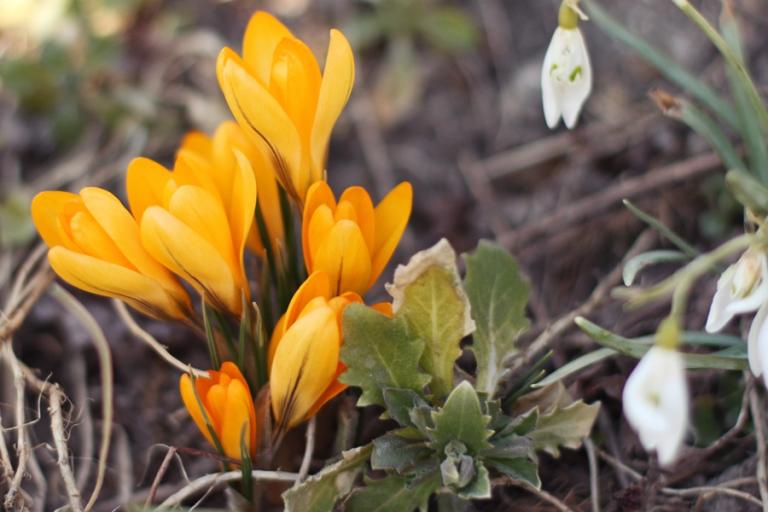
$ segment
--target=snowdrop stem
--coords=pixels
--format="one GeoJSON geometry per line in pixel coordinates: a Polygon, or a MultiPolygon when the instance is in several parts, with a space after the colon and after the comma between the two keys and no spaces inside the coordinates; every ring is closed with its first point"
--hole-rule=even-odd
{"type": "Polygon", "coordinates": [[[672,350],[676,350],[679,346],[681,342],[681,323],[674,313],[664,319],[660,324],[656,332],[655,341],[656,346],[672,350]]]}

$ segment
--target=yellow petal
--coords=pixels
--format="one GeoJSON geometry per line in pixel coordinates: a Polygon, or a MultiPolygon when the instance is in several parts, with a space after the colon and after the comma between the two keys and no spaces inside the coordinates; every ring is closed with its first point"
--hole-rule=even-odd
{"type": "Polygon", "coordinates": [[[210,137],[204,133],[199,131],[191,131],[184,136],[180,145],[180,149],[182,149],[193,152],[205,159],[210,159],[212,156],[212,141],[210,137]]]}
{"type": "Polygon", "coordinates": [[[117,264],[121,266],[135,270],[135,268],[125,257],[118,248],[113,241],[101,227],[90,213],[84,210],[74,214],[70,220],[70,231],[74,240],[84,253],[105,261],[117,264]]]}
{"type": "Polygon", "coordinates": [[[332,292],[330,276],[324,272],[313,272],[295,292],[286,310],[284,317],[284,329],[288,329],[296,320],[309,302],[318,297],[322,297],[326,299],[330,299],[332,292]]]}
{"type": "Polygon", "coordinates": [[[272,71],[269,84],[269,89],[272,94],[282,105],[288,115],[293,121],[299,132],[304,143],[308,145],[316,108],[321,80],[321,73],[316,60],[310,49],[301,40],[294,38],[284,38],[278,45],[274,53],[272,71]]]}
{"type": "Polygon", "coordinates": [[[222,422],[226,409],[226,387],[221,382],[217,382],[208,388],[206,393],[203,397],[203,402],[209,414],[209,418],[216,432],[220,435],[222,422]]]}
{"type": "Polygon", "coordinates": [[[254,142],[266,148],[270,158],[273,162],[278,178],[289,193],[296,198],[303,199],[304,191],[297,190],[295,183],[302,169],[302,148],[300,136],[292,121],[278,102],[269,92],[251,73],[239,57],[226,47],[221,52],[217,61],[217,74],[220,86],[230,109],[240,125],[254,142]]]}
{"type": "Polygon", "coordinates": [[[212,160],[203,158],[198,153],[183,149],[179,149],[174,165],[173,179],[178,186],[189,185],[196,186],[202,188],[223,205],[229,196],[229,190],[231,187],[231,173],[227,175],[225,170],[217,169],[212,160]],[[223,178],[216,176],[221,176],[221,170],[225,173],[223,178]]]}
{"type": "Polygon", "coordinates": [[[41,237],[49,247],[63,246],[72,250],[79,250],[76,244],[61,226],[60,215],[66,205],[82,203],[79,196],[70,192],[56,191],[46,191],[36,194],[31,203],[31,217],[41,237]]]}
{"type": "Polygon", "coordinates": [[[390,191],[375,209],[376,229],[376,239],[375,246],[372,256],[372,265],[369,286],[375,282],[384,269],[395,250],[404,232],[411,214],[413,193],[410,183],[403,182],[390,191]]]}
{"type": "MultiPolygon", "coordinates": [[[[227,262],[233,274],[237,275],[239,268],[233,247],[233,241],[227,217],[222,204],[207,191],[199,187],[190,185],[185,185],[178,188],[171,198],[168,208],[169,213],[185,224],[201,237],[214,247],[223,260],[227,262]]],[[[194,250],[190,246],[189,250],[194,250]]]]}
{"type": "Polygon", "coordinates": [[[271,372],[272,364],[275,352],[280,342],[285,331],[286,323],[286,316],[287,315],[283,314],[278,321],[274,327],[272,335],[270,339],[270,343],[268,351],[268,372],[271,372]]]}
{"type": "Polygon", "coordinates": [[[366,292],[369,286],[371,271],[371,257],[360,229],[353,221],[343,220],[336,223],[313,257],[313,270],[326,272],[330,278],[332,290],[337,294],[352,290],[362,295],[366,292]]]}
{"type": "Polygon", "coordinates": [[[309,230],[310,220],[315,212],[321,205],[325,205],[333,212],[336,208],[336,201],[333,192],[325,181],[318,181],[311,185],[307,192],[304,205],[302,221],[302,246],[306,265],[308,269],[312,269],[309,240],[309,230]]]}
{"type": "Polygon", "coordinates": [[[230,222],[233,247],[235,251],[243,289],[248,290],[244,269],[244,250],[249,231],[254,222],[254,218],[257,201],[257,189],[254,174],[250,163],[240,151],[234,150],[238,164],[235,169],[231,196],[230,213],[230,222]]]}
{"type": "Polygon", "coordinates": [[[81,190],[80,195],[85,206],[96,221],[112,240],[123,255],[139,272],[157,281],[181,302],[190,305],[189,298],[185,290],[166,268],[161,265],[148,254],[141,244],[138,225],[135,220],[116,197],[106,190],[94,187],[88,187],[81,190]]]}
{"type": "Polygon", "coordinates": [[[165,318],[186,319],[185,308],[157,282],[133,270],[58,246],[51,249],[48,254],[49,260],[54,271],[66,282],[80,289],[94,294],[121,299],[145,314],[161,319],[165,318]]]}
{"type": "Polygon", "coordinates": [[[330,31],[330,40],[318,98],[318,102],[311,135],[312,182],[322,180],[329,140],[333,127],[350,96],[354,81],[355,69],[354,58],[350,45],[342,33],[335,29],[330,31]]]}
{"type": "Polygon", "coordinates": [[[308,223],[304,228],[304,232],[307,234],[307,241],[308,245],[305,250],[304,256],[308,271],[311,272],[314,270],[314,262],[320,249],[326,241],[335,224],[334,216],[330,209],[325,205],[320,205],[315,211],[308,223]]]}
{"type": "MultiPolygon", "coordinates": [[[[215,446],[215,442],[211,436],[195,393],[194,385],[191,378],[188,374],[183,374],[180,379],[180,392],[184,405],[198,428],[211,445],[215,446]]],[[[204,397],[199,397],[201,403],[204,397]]],[[[207,413],[207,414],[210,419],[210,413],[207,413]]]]}
{"type": "Polygon", "coordinates": [[[273,413],[279,426],[285,428],[290,428],[303,421],[312,407],[323,394],[335,377],[338,364],[339,344],[340,337],[333,310],[329,308],[319,308],[299,318],[286,332],[275,353],[270,380],[273,413]]]}
{"type": "Polygon", "coordinates": [[[346,366],[344,366],[342,362],[339,362],[335,376],[331,383],[313,405],[304,417],[309,418],[313,416],[329,401],[347,388],[347,385],[338,381],[339,376],[346,371],[346,366]]]}
{"type": "Polygon", "coordinates": [[[189,282],[214,307],[239,315],[241,310],[241,294],[231,270],[228,264],[211,244],[183,222],[177,219],[166,210],[155,206],[147,209],[142,218],[140,229],[142,244],[151,255],[170,270],[189,282]]]}
{"type": "Polygon", "coordinates": [[[292,34],[282,23],[269,13],[262,11],[257,11],[252,15],[245,32],[243,42],[243,57],[245,61],[253,70],[256,77],[266,86],[269,82],[275,49],[283,38],[293,38],[292,34]]]}
{"type": "Polygon", "coordinates": [[[374,207],[369,194],[364,188],[357,186],[347,188],[339,199],[339,207],[343,203],[347,203],[351,204],[356,214],[356,221],[361,230],[367,246],[372,254],[375,246],[375,239],[376,223],[374,213],[374,207]]]}
{"type": "Polygon", "coordinates": [[[144,212],[149,207],[155,205],[164,205],[164,193],[168,182],[172,177],[170,171],[159,164],[147,158],[140,157],[132,160],[128,167],[126,177],[126,187],[129,205],[133,215],[139,223],[144,212]]]}
{"type": "Polygon", "coordinates": [[[238,380],[232,380],[226,388],[226,398],[224,404],[224,413],[222,418],[220,439],[224,453],[229,457],[237,460],[241,460],[241,439],[244,439],[249,452],[255,447],[251,439],[255,436],[255,414],[250,394],[246,386],[238,380]]]}

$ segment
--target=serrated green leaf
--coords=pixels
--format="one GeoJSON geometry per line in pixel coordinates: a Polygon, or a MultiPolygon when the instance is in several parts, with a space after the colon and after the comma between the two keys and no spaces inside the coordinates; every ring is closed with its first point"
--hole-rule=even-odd
{"type": "Polygon", "coordinates": [[[341,460],[325,468],[317,474],[313,475],[299,485],[291,488],[282,494],[285,506],[285,512],[332,512],[338,500],[348,494],[352,489],[355,480],[372,452],[373,446],[370,444],[343,452],[341,460]]]}
{"type": "Polygon", "coordinates": [[[471,454],[476,454],[490,446],[488,439],[493,432],[487,429],[491,417],[483,414],[478,396],[476,392],[469,382],[463,381],[449,396],[443,408],[439,411],[433,412],[434,430],[433,434],[436,450],[440,455],[450,441],[459,441],[467,447],[471,454]]]}
{"type": "Polygon", "coordinates": [[[346,502],[344,509],[349,512],[409,512],[418,508],[426,510],[427,503],[430,495],[440,487],[440,476],[438,472],[433,472],[417,479],[411,479],[397,474],[391,475],[379,480],[369,480],[365,487],[355,490],[346,502]]]}
{"type": "Polygon", "coordinates": [[[430,377],[419,369],[418,362],[424,350],[424,342],[408,331],[404,322],[397,318],[391,319],[361,304],[353,304],[346,308],[343,319],[344,344],[341,349],[341,358],[348,370],[338,378],[343,383],[361,388],[362,394],[357,403],[359,407],[373,404],[386,405],[381,391],[385,388],[408,389],[419,392],[429,383],[430,377]]]}
{"type": "Polygon", "coordinates": [[[518,458],[484,458],[486,465],[517,480],[525,480],[538,488],[542,485],[538,473],[538,464],[526,457],[520,457],[518,458]]]}
{"type": "Polygon", "coordinates": [[[449,393],[453,382],[453,365],[461,352],[459,344],[464,334],[464,324],[465,310],[468,306],[461,296],[451,272],[437,265],[433,265],[426,269],[404,289],[404,300],[397,313],[397,318],[403,318],[408,326],[409,333],[423,340],[425,345],[421,360],[421,364],[432,377],[431,390],[437,397],[444,397],[449,393]]]}
{"type": "Polygon", "coordinates": [[[429,447],[426,440],[416,441],[411,440],[389,433],[377,438],[373,442],[374,448],[371,457],[371,466],[373,470],[384,469],[392,469],[402,473],[415,466],[434,453],[429,447]]]}
{"type": "Polygon", "coordinates": [[[503,364],[506,359],[517,352],[515,344],[520,335],[528,329],[529,322],[525,315],[525,308],[528,300],[529,286],[520,274],[517,262],[508,252],[499,246],[487,241],[481,241],[474,253],[464,255],[467,269],[464,284],[471,305],[473,318],[477,324],[472,347],[477,363],[477,375],[476,386],[479,391],[492,395],[504,373],[503,364]]]}
{"type": "Polygon", "coordinates": [[[483,464],[476,463],[475,467],[476,473],[474,479],[457,493],[461,498],[468,499],[487,499],[491,497],[491,484],[488,471],[483,464]]]}
{"type": "Polygon", "coordinates": [[[423,400],[419,394],[411,390],[407,390],[390,388],[383,389],[383,397],[389,416],[396,421],[402,426],[414,426],[410,416],[410,410],[415,407],[421,407],[429,405],[423,400]]]}
{"type": "Polygon", "coordinates": [[[528,434],[536,449],[544,450],[555,457],[559,457],[561,447],[573,449],[580,447],[583,439],[589,435],[600,408],[600,403],[587,404],[580,400],[563,407],[558,405],[555,409],[548,414],[539,416],[536,428],[528,434]]]}

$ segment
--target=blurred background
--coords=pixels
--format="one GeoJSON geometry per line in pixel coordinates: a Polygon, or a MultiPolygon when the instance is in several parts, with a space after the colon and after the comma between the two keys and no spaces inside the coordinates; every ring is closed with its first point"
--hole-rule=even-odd
{"type": "MultiPolygon", "coordinates": [[[[627,196],[703,248],[739,228],[740,210],[722,188],[722,170],[704,142],[685,128],[663,117],[646,94],[657,86],[677,94],[654,69],[588,22],[582,24],[592,58],[596,86],[575,131],[547,131],[541,110],[540,65],[556,23],[559,2],[552,0],[231,0],[0,0],[0,289],[4,294],[37,238],[29,217],[29,201],[36,192],[47,189],[77,190],[87,184],[105,185],[124,199],[123,174],[130,159],[144,154],[169,166],[183,134],[191,128],[211,132],[229,114],[215,78],[215,59],[222,46],[238,47],[249,16],[255,9],[271,10],[311,46],[322,64],[330,26],[342,29],[356,49],[357,79],[350,103],[334,131],[327,176],[335,190],[357,183],[367,187],[376,201],[401,180],[411,180],[415,189],[413,218],[394,263],[446,236],[460,252],[472,249],[479,238],[496,238],[513,251],[532,281],[532,335],[586,299],[644,229],[619,201],[627,196]]],[[[117,323],[109,302],[79,294],[107,331],[116,363],[115,447],[102,506],[105,511],[145,492],[163,455],[155,443],[203,447],[203,440],[181,408],[176,375],[117,323]]],[[[73,425],[97,423],[98,369],[85,332],[45,295],[33,308],[15,339],[16,352],[27,365],[63,384],[73,402],[73,425]]],[[[717,53],[668,0],[603,0],[604,7],[635,33],[647,38],[718,88],[726,83],[717,53]]],[[[622,454],[641,453],[619,415],[618,394],[631,361],[620,359],[594,367],[571,386],[575,395],[605,404],[597,435],[618,445],[622,454]]],[[[748,60],[761,84],[768,73],[768,11],[763,0],[734,0],[735,13],[742,21],[748,60]]],[[[576,507],[589,497],[587,465],[582,451],[563,454],[572,471],[545,459],[542,469],[545,486],[576,507]]],[[[593,317],[604,326],[629,335],[651,332],[664,312],[663,306],[623,315],[619,306],[611,302],[593,317]]],[[[705,404],[713,384],[704,377],[692,384],[700,403],[696,442],[704,443],[729,423],[731,404],[705,404]]],[[[205,345],[184,331],[158,322],[146,322],[147,327],[183,361],[205,365],[205,345]]],[[[591,344],[584,335],[572,331],[555,341],[553,363],[558,366],[591,344]]],[[[704,286],[690,319],[702,327],[712,289],[704,286]]],[[[199,475],[217,466],[208,458],[184,456],[187,472],[199,475]]],[[[497,498],[519,510],[535,510],[516,490],[505,491],[497,498]]],[[[364,415],[354,431],[356,444],[371,438],[364,415]]],[[[720,9],[719,0],[695,2],[714,20],[720,9]]],[[[73,444],[86,453],[87,434],[74,427],[73,444]]],[[[339,409],[351,409],[352,397],[341,397],[339,409]]],[[[622,493],[621,485],[606,484],[606,493],[622,493]]],[[[183,478],[174,466],[166,480],[183,478]]],[[[324,427],[333,428],[335,410],[324,427]]],[[[54,492],[49,505],[62,504],[54,492]]]]}

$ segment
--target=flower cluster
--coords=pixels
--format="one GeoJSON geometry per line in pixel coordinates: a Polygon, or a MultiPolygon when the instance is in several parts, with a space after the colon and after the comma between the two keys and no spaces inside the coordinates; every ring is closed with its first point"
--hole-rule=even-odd
{"type": "MultiPolygon", "coordinates": [[[[206,439],[230,460],[256,456],[263,425],[258,424],[253,395],[267,383],[277,435],[313,416],[325,403],[346,388],[337,378],[346,370],[339,357],[343,337],[342,316],[347,305],[361,302],[392,256],[411,216],[412,190],[409,183],[398,184],[376,207],[364,187],[349,187],[337,198],[324,179],[330,134],[349,97],[354,79],[354,60],[348,42],[340,32],[332,29],[323,73],[310,49],[273,16],[259,11],[252,16],[245,33],[242,56],[226,47],[219,56],[216,73],[235,121],[224,121],[212,136],[193,131],[183,138],[170,169],[144,156],[131,161],[126,174],[127,210],[111,192],[90,186],[79,193],[43,191],[32,202],[32,218],[48,246],[50,266],[66,282],[85,291],[117,299],[153,318],[180,321],[206,334],[213,367],[206,377],[181,376],[180,391],[186,408],[206,439]],[[230,335],[240,324],[241,348],[236,349],[230,335]],[[250,360],[242,348],[243,338],[255,349],[250,360]],[[197,310],[191,291],[202,299],[197,310]],[[253,322],[254,307],[263,323],[253,322]]],[[[391,304],[380,304],[373,307],[391,316],[391,304]]]]}

